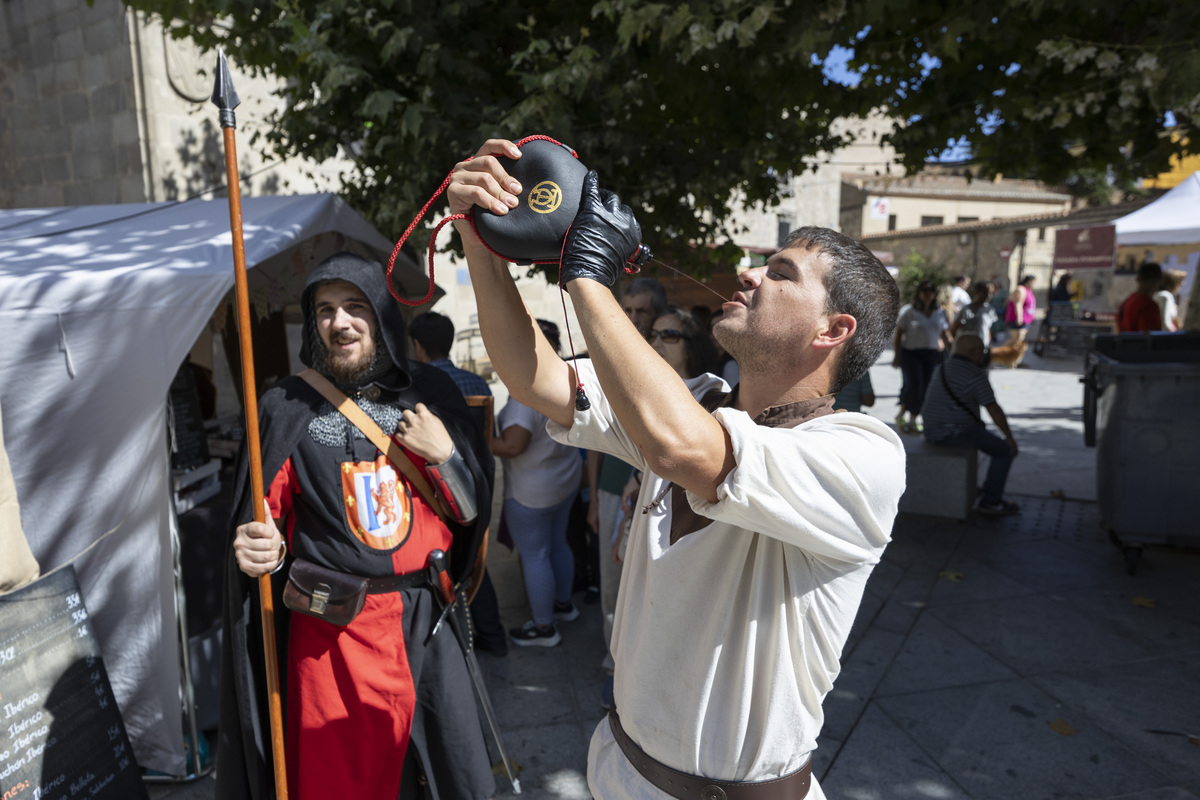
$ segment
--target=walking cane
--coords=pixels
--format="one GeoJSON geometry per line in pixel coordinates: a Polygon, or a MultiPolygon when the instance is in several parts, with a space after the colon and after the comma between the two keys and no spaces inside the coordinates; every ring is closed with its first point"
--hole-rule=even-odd
{"type": "MultiPolygon", "coordinates": [[[[235,144],[235,109],[240,102],[233,85],[224,53],[219,48],[212,102],[218,107],[220,124],[223,128],[232,236],[246,430],[254,519],[261,524],[265,522],[263,479],[259,441],[256,383],[255,378],[240,199],[240,187],[235,144]]],[[[287,799],[287,783],[276,645],[274,631],[274,615],[271,577],[268,573],[258,579],[270,721],[276,795],[281,800],[287,799]]]]}

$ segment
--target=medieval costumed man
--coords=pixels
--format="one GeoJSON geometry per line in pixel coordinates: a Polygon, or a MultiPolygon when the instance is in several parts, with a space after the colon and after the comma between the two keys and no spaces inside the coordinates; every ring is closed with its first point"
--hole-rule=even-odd
{"type": "Polygon", "coordinates": [[[429,580],[430,553],[447,552],[450,576],[456,585],[469,575],[488,523],[494,475],[489,449],[453,381],[441,370],[404,358],[404,323],[398,305],[388,292],[383,266],[346,252],[325,260],[311,273],[302,297],[303,335],[300,358],[312,370],[280,381],[260,398],[259,413],[267,523],[254,523],[244,456],[228,549],[217,796],[227,800],[272,798],[272,771],[257,584],[258,576],[273,572],[281,690],[284,708],[288,796],[294,799],[348,797],[382,800],[415,794],[421,775],[434,798],[475,800],[492,796],[495,785],[463,653],[446,626],[434,631],[442,609],[429,580]],[[411,465],[396,465],[399,449],[389,445],[386,454],[317,389],[314,371],[355,402],[400,447],[411,465]],[[344,625],[314,613],[337,605],[343,577],[359,590],[361,610],[344,625]],[[413,467],[432,485],[444,521],[405,473],[413,467]],[[309,590],[305,614],[282,596],[288,584],[309,590]],[[305,583],[301,566],[311,575],[333,577],[305,583]]]}

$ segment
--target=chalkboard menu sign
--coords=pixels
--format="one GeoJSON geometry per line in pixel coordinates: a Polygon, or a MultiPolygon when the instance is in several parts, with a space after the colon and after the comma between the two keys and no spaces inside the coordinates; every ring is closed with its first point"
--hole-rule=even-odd
{"type": "Polygon", "coordinates": [[[1046,336],[1044,356],[1051,358],[1071,358],[1084,356],[1091,349],[1091,337],[1097,334],[1106,334],[1111,332],[1112,324],[1080,322],[1072,324],[1051,325],[1046,336]]]}
{"type": "Polygon", "coordinates": [[[67,567],[0,598],[0,795],[7,800],[119,800],[127,800],[147,797],[89,622],[73,568],[67,567]]]}
{"type": "Polygon", "coordinates": [[[171,385],[169,394],[172,465],[175,469],[186,470],[208,463],[209,455],[199,395],[194,374],[189,363],[185,362],[178,371],[171,385]]]}

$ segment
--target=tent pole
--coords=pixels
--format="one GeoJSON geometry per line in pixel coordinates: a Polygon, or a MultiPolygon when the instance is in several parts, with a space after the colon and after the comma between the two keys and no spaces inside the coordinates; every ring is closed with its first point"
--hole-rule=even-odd
{"type": "MultiPolygon", "coordinates": [[[[224,53],[219,49],[213,100],[219,109],[221,126],[223,130],[233,248],[246,432],[249,460],[254,521],[265,523],[263,479],[259,439],[256,381],[255,377],[240,198],[240,179],[237,167],[234,109],[240,101],[234,89],[224,53]]],[[[272,580],[270,573],[259,577],[258,582],[262,624],[276,797],[282,800],[287,799],[287,784],[278,665],[275,637],[272,580]]]]}

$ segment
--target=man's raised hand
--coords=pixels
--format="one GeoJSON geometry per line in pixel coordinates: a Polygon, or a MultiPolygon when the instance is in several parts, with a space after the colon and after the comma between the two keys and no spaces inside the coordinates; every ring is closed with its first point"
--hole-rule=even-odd
{"type": "Polygon", "coordinates": [[[507,173],[495,156],[502,156],[516,160],[521,157],[520,151],[512,141],[501,139],[490,139],[482,146],[474,157],[456,164],[446,190],[451,214],[468,214],[474,206],[479,206],[498,215],[503,215],[518,204],[517,196],[521,190],[520,184],[507,173]]]}
{"type": "Polygon", "coordinates": [[[629,260],[638,250],[641,240],[640,227],[631,209],[622,203],[616,194],[599,188],[597,173],[590,170],[584,180],[579,210],[566,237],[561,266],[561,283],[565,285],[576,278],[588,278],[611,288],[622,274],[629,260]]]}

